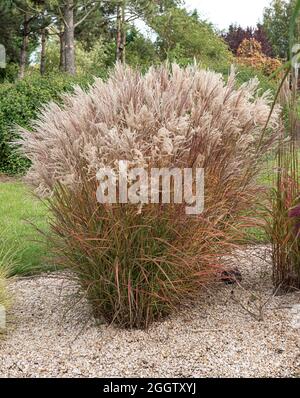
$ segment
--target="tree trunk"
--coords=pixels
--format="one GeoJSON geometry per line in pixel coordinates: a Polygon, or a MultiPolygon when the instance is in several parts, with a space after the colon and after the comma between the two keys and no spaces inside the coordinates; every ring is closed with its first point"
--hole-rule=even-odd
{"type": "Polygon", "coordinates": [[[46,34],[46,30],[44,27],[41,31],[41,52],[40,67],[40,71],[41,75],[44,75],[46,71],[46,40],[47,42],[46,34]]]}
{"type": "Polygon", "coordinates": [[[127,34],[125,16],[126,4],[126,0],[123,0],[122,9],[122,44],[121,49],[122,47],[121,56],[121,61],[124,65],[125,64],[126,58],[126,44],[127,34]]]}
{"type": "Polygon", "coordinates": [[[64,29],[65,27],[64,36],[65,60],[65,71],[71,75],[75,75],[76,71],[75,60],[75,37],[74,33],[75,29],[74,24],[74,0],[66,0],[64,8],[64,29]]]}
{"type": "Polygon", "coordinates": [[[22,44],[21,48],[19,65],[19,69],[18,78],[22,80],[25,76],[25,72],[27,59],[27,53],[29,38],[29,19],[27,15],[27,13],[26,12],[24,16],[23,27],[22,44]]]}
{"type": "Polygon", "coordinates": [[[116,33],[116,60],[117,62],[121,61],[122,57],[122,19],[120,2],[117,6],[117,10],[116,33]]]}
{"type": "Polygon", "coordinates": [[[117,8],[117,23],[116,44],[116,62],[121,61],[119,62],[125,63],[125,57],[126,35],[126,23],[125,18],[126,4],[126,0],[122,0],[118,3],[117,8]]]}
{"type": "Polygon", "coordinates": [[[60,57],[59,70],[62,72],[64,72],[66,68],[65,67],[65,46],[64,33],[62,30],[59,34],[60,46],[60,57]]]}

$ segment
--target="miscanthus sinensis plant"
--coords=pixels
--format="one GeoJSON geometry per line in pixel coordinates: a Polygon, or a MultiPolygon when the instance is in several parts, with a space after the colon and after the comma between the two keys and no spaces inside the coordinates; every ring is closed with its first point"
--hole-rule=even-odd
{"type": "Polygon", "coordinates": [[[183,69],[175,65],[152,68],[144,75],[125,66],[117,65],[108,81],[97,80],[87,93],[78,88],[73,95],[64,95],[62,106],[52,103],[46,105],[32,127],[32,131],[20,130],[23,153],[33,162],[26,178],[40,195],[50,195],[49,206],[53,215],[52,228],[55,251],[60,254],[59,263],[72,270],[91,304],[95,314],[124,327],[147,327],[152,321],[167,315],[181,303],[195,298],[200,286],[210,280],[222,263],[222,256],[231,253],[246,220],[245,216],[257,196],[258,188],[255,183],[255,177],[261,160],[272,144],[279,121],[279,109],[275,109],[266,127],[272,99],[270,93],[258,93],[258,80],[252,80],[237,88],[234,70],[226,83],[220,74],[200,69],[195,65],[183,69]],[[100,205],[96,199],[96,173],[102,166],[116,168],[118,160],[127,160],[131,167],[169,167],[190,168],[203,167],[205,171],[205,210],[200,216],[186,216],[183,205],[175,204],[144,205],[142,209],[130,204],[100,205]]]}

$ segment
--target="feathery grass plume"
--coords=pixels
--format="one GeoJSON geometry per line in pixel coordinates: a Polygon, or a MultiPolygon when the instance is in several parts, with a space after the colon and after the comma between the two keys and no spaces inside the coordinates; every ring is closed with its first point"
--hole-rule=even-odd
{"type": "Polygon", "coordinates": [[[104,316],[106,320],[127,327],[146,327],[153,321],[167,315],[183,301],[194,299],[200,286],[208,281],[222,265],[222,257],[232,252],[244,224],[250,222],[246,217],[259,192],[255,179],[260,162],[272,144],[279,121],[279,107],[275,108],[269,120],[271,93],[257,93],[258,81],[254,79],[237,88],[233,69],[226,84],[221,75],[211,71],[198,69],[197,65],[181,68],[176,65],[152,68],[144,75],[125,66],[117,65],[108,81],[97,80],[87,93],[78,88],[74,95],[65,95],[62,106],[52,103],[44,107],[38,120],[33,123],[33,132],[20,129],[22,150],[32,163],[27,179],[40,195],[50,195],[49,206],[53,215],[52,226],[54,246],[60,255],[59,262],[74,271],[97,316],[104,316]],[[101,205],[96,200],[96,173],[102,166],[117,169],[119,160],[128,160],[130,167],[205,168],[205,210],[200,216],[186,216],[183,204],[145,204],[138,212],[138,205],[121,204],[101,205]],[[267,134],[264,129],[269,118],[267,134]]]}

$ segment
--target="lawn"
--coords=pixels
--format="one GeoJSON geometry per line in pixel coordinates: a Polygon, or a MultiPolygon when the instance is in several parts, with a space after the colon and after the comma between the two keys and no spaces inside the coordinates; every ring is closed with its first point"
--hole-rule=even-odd
{"type": "Polygon", "coordinates": [[[9,180],[8,182],[0,182],[0,242],[1,248],[0,253],[13,252],[14,262],[14,266],[13,273],[22,274],[28,274],[41,269],[44,263],[43,258],[47,251],[47,245],[43,238],[32,224],[36,225],[40,230],[47,231],[47,213],[44,205],[32,195],[24,184],[20,181],[13,181],[9,180]]]}

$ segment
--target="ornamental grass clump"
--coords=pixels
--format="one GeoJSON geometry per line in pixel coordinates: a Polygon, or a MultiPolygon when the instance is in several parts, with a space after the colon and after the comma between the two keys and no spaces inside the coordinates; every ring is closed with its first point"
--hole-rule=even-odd
{"type": "Polygon", "coordinates": [[[46,106],[32,126],[32,131],[21,130],[23,153],[33,162],[26,178],[41,196],[48,196],[48,202],[52,215],[52,240],[59,264],[71,270],[86,296],[96,317],[104,317],[107,321],[123,327],[147,327],[150,323],[171,313],[178,305],[195,299],[200,287],[211,280],[223,265],[222,259],[232,252],[241,238],[243,226],[250,223],[246,217],[259,192],[255,179],[260,161],[272,144],[274,133],[278,125],[278,108],[274,110],[266,129],[271,100],[269,93],[258,94],[258,80],[253,80],[237,88],[233,70],[226,84],[221,75],[192,66],[182,69],[177,66],[152,68],[144,75],[125,66],[117,65],[108,81],[97,80],[87,93],[78,88],[73,95],[65,95],[61,106],[51,103],[46,106]],[[186,215],[185,203],[179,204],[172,199],[169,203],[149,204],[102,204],[97,201],[96,192],[99,184],[95,176],[100,168],[107,167],[117,170],[119,160],[126,160],[131,168],[205,168],[205,210],[199,215],[186,215]]]}

